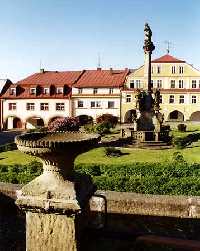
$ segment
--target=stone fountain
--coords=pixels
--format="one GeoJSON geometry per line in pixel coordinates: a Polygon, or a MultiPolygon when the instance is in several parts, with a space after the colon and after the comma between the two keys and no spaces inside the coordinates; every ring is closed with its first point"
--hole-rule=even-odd
{"type": "Polygon", "coordinates": [[[75,159],[79,154],[87,151],[96,146],[100,140],[100,136],[96,134],[91,134],[76,132],[43,132],[39,133],[29,133],[15,137],[15,141],[19,150],[25,153],[39,157],[43,164],[43,173],[25,186],[18,193],[18,197],[16,202],[18,206],[26,211],[27,231],[26,242],[27,250],[78,250],[77,229],[76,221],[77,217],[87,204],[94,191],[94,186],[91,180],[88,176],[76,174],[73,169],[75,159]]]}

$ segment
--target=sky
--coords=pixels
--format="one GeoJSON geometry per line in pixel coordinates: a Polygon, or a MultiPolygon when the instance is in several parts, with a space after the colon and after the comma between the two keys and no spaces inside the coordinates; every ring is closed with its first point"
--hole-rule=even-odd
{"type": "Polygon", "coordinates": [[[100,57],[101,67],[106,68],[112,67],[117,69],[130,68],[137,68],[143,64],[143,55],[144,23],[148,21],[153,33],[152,39],[156,47],[153,53],[153,59],[166,54],[166,40],[171,42],[170,54],[178,58],[183,59],[200,70],[200,34],[199,30],[200,24],[200,0],[194,0],[83,0],[0,0],[1,11],[0,18],[0,78],[8,78],[16,82],[40,70],[40,66],[46,70],[56,70],[60,71],[67,70],[92,69],[96,68],[98,64],[98,57],[100,57]]]}

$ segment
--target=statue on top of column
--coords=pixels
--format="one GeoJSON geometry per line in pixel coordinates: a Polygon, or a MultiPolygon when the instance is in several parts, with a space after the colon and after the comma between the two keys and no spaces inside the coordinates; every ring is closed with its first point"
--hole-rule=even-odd
{"type": "Polygon", "coordinates": [[[151,39],[152,35],[152,32],[150,27],[147,22],[146,24],[145,22],[144,33],[144,45],[143,47],[145,51],[152,51],[156,48],[155,47],[151,39]]]}

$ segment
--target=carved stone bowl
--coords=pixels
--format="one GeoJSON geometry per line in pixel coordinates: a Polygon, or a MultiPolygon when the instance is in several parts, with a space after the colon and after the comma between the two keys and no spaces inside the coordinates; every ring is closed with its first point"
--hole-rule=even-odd
{"type": "Polygon", "coordinates": [[[83,200],[93,191],[94,187],[90,178],[86,176],[75,174],[73,168],[75,159],[79,154],[87,151],[97,146],[97,145],[100,140],[100,136],[97,134],[91,134],[76,132],[34,132],[16,136],[15,141],[19,150],[25,153],[39,157],[43,164],[43,173],[32,181],[23,187],[18,196],[17,204],[18,204],[22,207],[29,204],[29,199],[32,206],[50,208],[48,207],[65,208],[79,208],[83,200]]]}

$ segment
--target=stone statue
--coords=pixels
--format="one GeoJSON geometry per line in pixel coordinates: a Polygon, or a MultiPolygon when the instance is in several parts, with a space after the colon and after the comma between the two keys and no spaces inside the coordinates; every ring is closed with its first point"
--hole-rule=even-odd
{"type": "Polygon", "coordinates": [[[148,46],[149,42],[151,42],[152,32],[148,24],[149,23],[145,23],[144,32],[145,38],[144,36],[144,40],[145,46],[147,44],[148,46]]]}
{"type": "Polygon", "coordinates": [[[144,51],[150,51],[152,52],[155,48],[155,47],[151,39],[152,35],[152,32],[150,27],[147,22],[146,24],[145,22],[144,33],[144,45],[143,47],[144,51]]]}
{"type": "Polygon", "coordinates": [[[155,93],[154,94],[155,98],[154,99],[154,109],[157,111],[161,110],[160,109],[160,98],[161,98],[159,89],[156,89],[155,93]]]}

